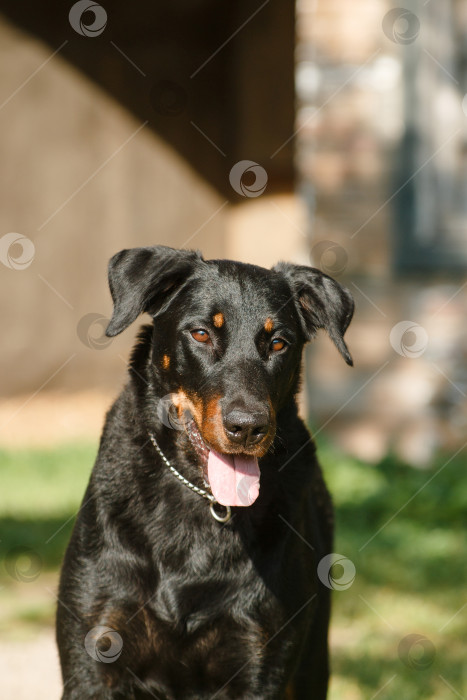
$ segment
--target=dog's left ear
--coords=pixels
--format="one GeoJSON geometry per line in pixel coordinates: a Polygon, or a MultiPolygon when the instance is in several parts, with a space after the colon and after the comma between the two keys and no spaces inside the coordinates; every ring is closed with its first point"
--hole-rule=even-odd
{"type": "Polygon", "coordinates": [[[203,260],[199,252],[188,250],[179,250],[164,246],[155,246],[122,250],[111,258],[108,269],[109,284],[114,306],[113,314],[105,334],[110,337],[116,336],[124,330],[143,312],[154,314],[164,311],[177,292],[191,276],[195,268],[203,260]]]}
{"type": "Polygon", "coordinates": [[[283,274],[289,283],[293,291],[306,339],[309,340],[315,336],[317,329],[325,329],[348,365],[353,366],[353,361],[343,337],[346,330],[353,316],[354,304],[353,298],[348,290],[326,274],[315,268],[290,264],[281,262],[272,269],[283,274]]]}

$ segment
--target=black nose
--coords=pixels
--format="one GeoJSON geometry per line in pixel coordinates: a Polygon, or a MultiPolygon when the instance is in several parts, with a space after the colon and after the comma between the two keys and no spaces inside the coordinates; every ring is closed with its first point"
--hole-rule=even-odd
{"type": "Polygon", "coordinates": [[[247,447],[255,444],[261,441],[268,431],[269,423],[269,416],[266,411],[252,412],[248,412],[238,409],[234,409],[224,416],[223,422],[226,433],[230,441],[238,444],[242,444],[247,447]]]}

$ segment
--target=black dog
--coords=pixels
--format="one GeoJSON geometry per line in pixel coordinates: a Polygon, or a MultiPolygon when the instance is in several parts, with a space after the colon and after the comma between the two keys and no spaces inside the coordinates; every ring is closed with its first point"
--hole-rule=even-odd
{"type": "Polygon", "coordinates": [[[59,592],[57,634],[66,700],[157,698],[163,700],[326,698],[328,678],[327,634],[330,590],[317,578],[317,564],[332,551],[332,506],[315,455],[315,447],[297,412],[296,402],[303,344],[324,327],[348,364],[353,364],[343,337],[354,310],[349,292],[317,269],[282,263],[271,269],[223,260],[205,261],[198,253],[158,247],[123,250],[110,260],[109,281],[115,308],[106,335],[117,336],[144,311],[153,316],[155,324],[143,327],[130,362],[130,381],[108,413],[97,459],[64,561],[59,592]]]}

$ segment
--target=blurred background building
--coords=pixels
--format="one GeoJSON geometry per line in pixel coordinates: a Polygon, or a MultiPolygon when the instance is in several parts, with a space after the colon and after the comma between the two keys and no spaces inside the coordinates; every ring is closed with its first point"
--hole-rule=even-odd
{"type": "Polygon", "coordinates": [[[111,307],[106,278],[107,258],[123,247],[158,244],[201,249],[206,257],[230,257],[269,266],[281,258],[317,266],[349,287],[356,300],[356,315],[347,335],[356,368],[349,371],[323,334],[308,350],[306,404],[316,433],[329,434],[344,449],[373,462],[393,450],[412,463],[424,466],[438,449],[455,450],[464,441],[467,418],[466,330],[467,208],[467,7],[461,0],[405,4],[403,9],[385,0],[297,0],[269,0],[254,7],[243,1],[224,6],[207,0],[191,3],[179,0],[168,5],[72,3],[5,0],[0,21],[0,145],[2,157],[0,197],[0,302],[3,330],[0,337],[2,442],[53,440],[100,430],[104,410],[125,379],[125,363],[135,333],[110,340],[102,335],[111,307]]]}
{"type": "Polygon", "coordinates": [[[347,283],[356,300],[357,311],[349,336],[356,364],[352,379],[336,368],[337,360],[323,344],[317,344],[310,354],[312,384],[308,392],[311,414],[326,422],[338,406],[342,408],[325,428],[335,431],[343,447],[373,461],[392,450],[412,464],[425,465],[438,448],[453,449],[464,442],[466,430],[466,299],[465,274],[467,267],[466,167],[467,83],[467,6],[461,2],[426,3],[404,2],[404,9],[391,3],[360,1],[353,3],[331,2],[300,2],[298,8],[297,84],[298,106],[297,162],[303,195],[309,205],[310,262],[347,283]]]}

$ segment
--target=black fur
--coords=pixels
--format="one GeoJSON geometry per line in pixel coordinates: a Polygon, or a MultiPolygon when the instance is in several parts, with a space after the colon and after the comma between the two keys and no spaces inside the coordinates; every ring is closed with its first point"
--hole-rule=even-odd
{"type": "Polygon", "coordinates": [[[115,310],[107,334],[120,334],[142,311],[152,314],[155,323],[142,328],[131,359],[129,382],[107,415],[99,452],[64,561],[59,592],[57,635],[64,683],[63,700],[126,700],[155,697],[161,700],[256,699],[325,699],[328,680],[327,635],[330,591],[317,579],[317,563],[332,550],[332,506],[315,455],[315,447],[297,412],[295,397],[298,390],[302,347],[318,328],[325,328],[348,363],[352,362],[343,337],[353,313],[351,294],[317,269],[281,264],[272,270],[229,261],[205,261],[198,254],[159,246],[122,251],[112,258],[108,272],[115,310]],[[205,489],[205,466],[182,424],[172,430],[160,411],[161,399],[181,391],[194,402],[207,422],[197,426],[208,447],[238,452],[219,428],[227,410],[240,407],[245,413],[262,406],[269,416],[268,433],[246,453],[260,456],[260,496],[251,506],[232,508],[233,517],[223,525],[212,518],[207,501],[178,481],[158,455],[147,435],[152,431],[166,457],[192,483],[205,489]],[[210,335],[210,342],[200,343],[189,332],[201,328],[210,335]],[[272,348],[275,337],[288,343],[276,353],[272,348]],[[215,314],[222,314],[222,328],[212,324],[215,314]],[[215,436],[210,421],[218,420],[215,436]]]}

